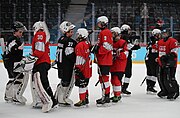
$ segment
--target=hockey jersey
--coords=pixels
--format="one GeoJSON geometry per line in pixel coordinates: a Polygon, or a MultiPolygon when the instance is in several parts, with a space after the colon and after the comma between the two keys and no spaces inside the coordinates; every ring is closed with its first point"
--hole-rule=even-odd
{"type": "Polygon", "coordinates": [[[16,37],[17,36],[14,36],[10,37],[7,41],[6,50],[4,56],[4,58],[9,59],[13,62],[17,62],[21,61],[23,54],[23,50],[18,49],[19,46],[22,46],[22,42],[21,42],[20,38],[16,37]]]}
{"type": "Polygon", "coordinates": [[[76,60],[75,49],[76,44],[77,46],[77,42],[71,38],[65,37],[67,36],[63,36],[58,40],[58,44],[56,52],[56,63],[57,61],[58,65],[63,66],[71,66],[73,67],[76,60]]]}
{"type": "Polygon", "coordinates": [[[89,45],[88,41],[84,40],[84,41],[79,42],[75,48],[76,58],[76,60],[75,67],[80,69],[80,70],[83,74],[85,78],[90,78],[92,75],[92,62],[90,58],[90,43],[89,45]]]}
{"type": "Polygon", "coordinates": [[[113,54],[114,58],[113,56],[114,60],[113,58],[113,64],[110,69],[110,72],[125,72],[126,65],[127,61],[128,52],[127,45],[126,41],[122,39],[117,40],[119,41],[113,42],[113,52],[116,54],[113,54]]]}
{"type": "Polygon", "coordinates": [[[46,36],[45,32],[41,31],[38,31],[34,36],[32,42],[32,55],[38,57],[38,59],[35,64],[36,65],[40,64],[41,63],[46,62],[50,64],[50,58],[49,54],[50,56],[49,42],[46,42],[46,36]]]}
{"type": "Polygon", "coordinates": [[[104,29],[99,33],[98,38],[98,44],[97,44],[99,47],[97,55],[96,53],[98,64],[99,65],[112,65],[112,57],[113,43],[112,34],[110,30],[106,28],[104,29]]]}
{"type": "MultiPolygon", "coordinates": [[[[177,40],[171,37],[170,38],[169,37],[167,41],[165,41],[162,39],[158,41],[158,48],[159,54],[158,59],[159,65],[161,65],[161,61],[160,60],[161,56],[166,55],[172,53],[174,53],[176,55],[178,54],[178,44],[177,40]]],[[[177,56],[175,58],[176,63],[177,61],[177,56]]],[[[177,67],[177,63],[176,64],[177,67]]]]}

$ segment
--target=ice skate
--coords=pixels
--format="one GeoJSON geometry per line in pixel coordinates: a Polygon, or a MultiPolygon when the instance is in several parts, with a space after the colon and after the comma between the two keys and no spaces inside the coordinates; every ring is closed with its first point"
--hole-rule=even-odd
{"type": "Polygon", "coordinates": [[[169,101],[174,101],[179,95],[179,93],[174,93],[167,95],[167,99],[171,100],[169,101]]]}
{"type": "Polygon", "coordinates": [[[121,100],[121,96],[114,96],[109,99],[114,103],[116,103],[120,101],[121,100]]]}
{"type": "Polygon", "coordinates": [[[158,92],[153,88],[155,87],[147,87],[147,94],[151,94],[154,95],[158,92]]]}
{"type": "Polygon", "coordinates": [[[131,92],[126,90],[125,88],[123,91],[122,89],[122,95],[127,96],[131,96],[131,92]]]}
{"type": "Polygon", "coordinates": [[[97,100],[96,99],[96,103],[97,107],[106,107],[110,106],[110,100],[109,95],[106,95],[101,98],[97,100]]]}
{"type": "Polygon", "coordinates": [[[34,108],[42,108],[42,104],[43,106],[42,102],[34,102],[30,105],[34,108]]]}
{"type": "Polygon", "coordinates": [[[126,96],[130,96],[131,94],[131,92],[127,90],[127,89],[129,85],[129,83],[124,83],[122,87],[122,92],[121,90],[122,94],[122,95],[126,96]]]}
{"type": "Polygon", "coordinates": [[[42,105],[42,112],[45,113],[49,112],[52,108],[53,103],[51,99],[50,102],[46,103],[42,105]]]}
{"type": "Polygon", "coordinates": [[[77,108],[82,108],[86,107],[86,100],[81,100],[73,105],[77,108]]]}
{"type": "Polygon", "coordinates": [[[161,98],[166,98],[167,97],[167,93],[162,91],[161,91],[156,95],[161,98]]]}

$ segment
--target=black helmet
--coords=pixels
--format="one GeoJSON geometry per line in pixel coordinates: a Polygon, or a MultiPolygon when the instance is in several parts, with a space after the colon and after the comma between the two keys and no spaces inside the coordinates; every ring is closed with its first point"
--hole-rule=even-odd
{"type": "Polygon", "coordinates": [[[27,31],[26,27],[20,22],[19,21],[15,21],[12,26],[12,28],[14,31],[15,32],[19,30],[26,31],[27,31]]]}
{"type": "Polygon", "coordinates": [[[169,37],[173,36],[172,35],[172,31],[171,33],[170,29],[164,29],[162,32],[162,39],[163,37],[164,41],[167,41],[169,37]]]}
{"type": "Polygon", "coordinates": [[[165,29],[162,31],[162,35],[163,33],[167,33],[168,37],[171,37],[172,35],[172,31],[171,33],[170,29],[165,29]]]}

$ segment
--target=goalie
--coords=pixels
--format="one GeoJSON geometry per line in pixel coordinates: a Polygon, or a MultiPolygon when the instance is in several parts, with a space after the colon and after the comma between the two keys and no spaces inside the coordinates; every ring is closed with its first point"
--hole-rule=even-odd
{"type": "Polygon", "coordinates": [[[5,48],[4,53],[2,57],[3,57],[4,65],[7,70],[9,78],[9,80],[7,84],[6,85],[5,95],[4,97],[5,101],[10,102],[14,102],[22,104],[25,104],[26,100],[26,98],[21,95],[24,93],[24,89],[26,88],[26,85],[24,85],[25,79],[26,81],[27,76],[26,76],[22,73],[16,72],[13,70],[14,66],[14,63],[19,62],[22,60],[23,56],[23,42],[21,41],[22,35],[23,37],[23,32],[27,30],[26,28],[21,22],[17,21],[15,23],[14,21],[12,28],[13,32],[13,36],[12,36],[7,40],[7,44],[5,48]]]}
{"type": "Polygon", "coordinates": [[[158,46],[159,56],[158,60],[160,67],[158,80],[161,91],[157,94],[160,98],[164,98],[165,97],[170,100],[175,100],[179,95],[179,86],[176,80],[175,76],[177,65],[177,58],[178,48],[178,44],[177,40],[171,37],[172,35],[170,31],[166,30],[165,29],[162,33],[162,39],[158,41],[158,46]]]}
{"type": "Polygon", "coordinates": [[[74,33],[73,31],[75,27],[71,22],[65,21],[60,24],[60,29],[63,34],[58,41],[58,44],[56,54],[56,59],[55,63],[57,63],[58,71],[58,76],[61,80],[57,87],[57,89],[55,93],[55,97],[59,104],[65,106],[69,106],[74,103],[73,102],[71,99],[69,99],[70,94],[74,85],[73,69],[75,64],[76,59],[75,50],[74,52],[75,48],[76,44],[77,44],[75,40],[70,37],[72,37],[74,33]]]}
{"type": "MultiPolygon", "coordinates": [[[[57,103],[53,95],[53,92],[49,84],[48,75],[48,71],[50,68],[51,67],[50,63],[50,59],[49,52],[50,54],[49,43],[50,35],[46,24],[45,22],[39,21],[40,22],[36,22],[33,26],[34,30],[34,36],[32,42],[32,55],[38,58],[35,64],[34,65],[32,79],[32,84],[34,88],[32,89],[33,91],[33,102],[38,102],[38,98],[42,104],[42,112],[46,112],[50,111],[53,107],[57,105],[57,103]]],[[[34,105],[36,105],[35,103],[34,105]]]]}

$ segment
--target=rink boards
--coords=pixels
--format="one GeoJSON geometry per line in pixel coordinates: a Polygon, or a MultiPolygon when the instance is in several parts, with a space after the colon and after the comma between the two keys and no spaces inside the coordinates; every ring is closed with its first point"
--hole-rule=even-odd
{"type": "MultiPolygon", "coordinates": [[[[138,63],[144,63],[144,60],[146,52],[146,48],[145,47],[141,47],[141,49],[133,51],[132,56],[133,62],[138,63]]],[[[55,60],[56,56],[55,57],[56,53],[56,50],[57,46],[50,46],[50,54],[51,60],[55,60]]],[[[26,55],[30,55],[29,54],[31,51],[31,46],[24,46],[24,52],[23,52],[25,57],[25,55],[26,55]]],[[[178,63],[180,63],[180,51],[178,51],[178,63]]],[[[2,50],[0,47],[0,54],[1,54],[2,54],[2,50]]],[[[0,56],[0,60],[2,63],[2,59],[1,55],[0,56]]],[[[93,54],[92,57],[93,59],[93,54]]]]}

